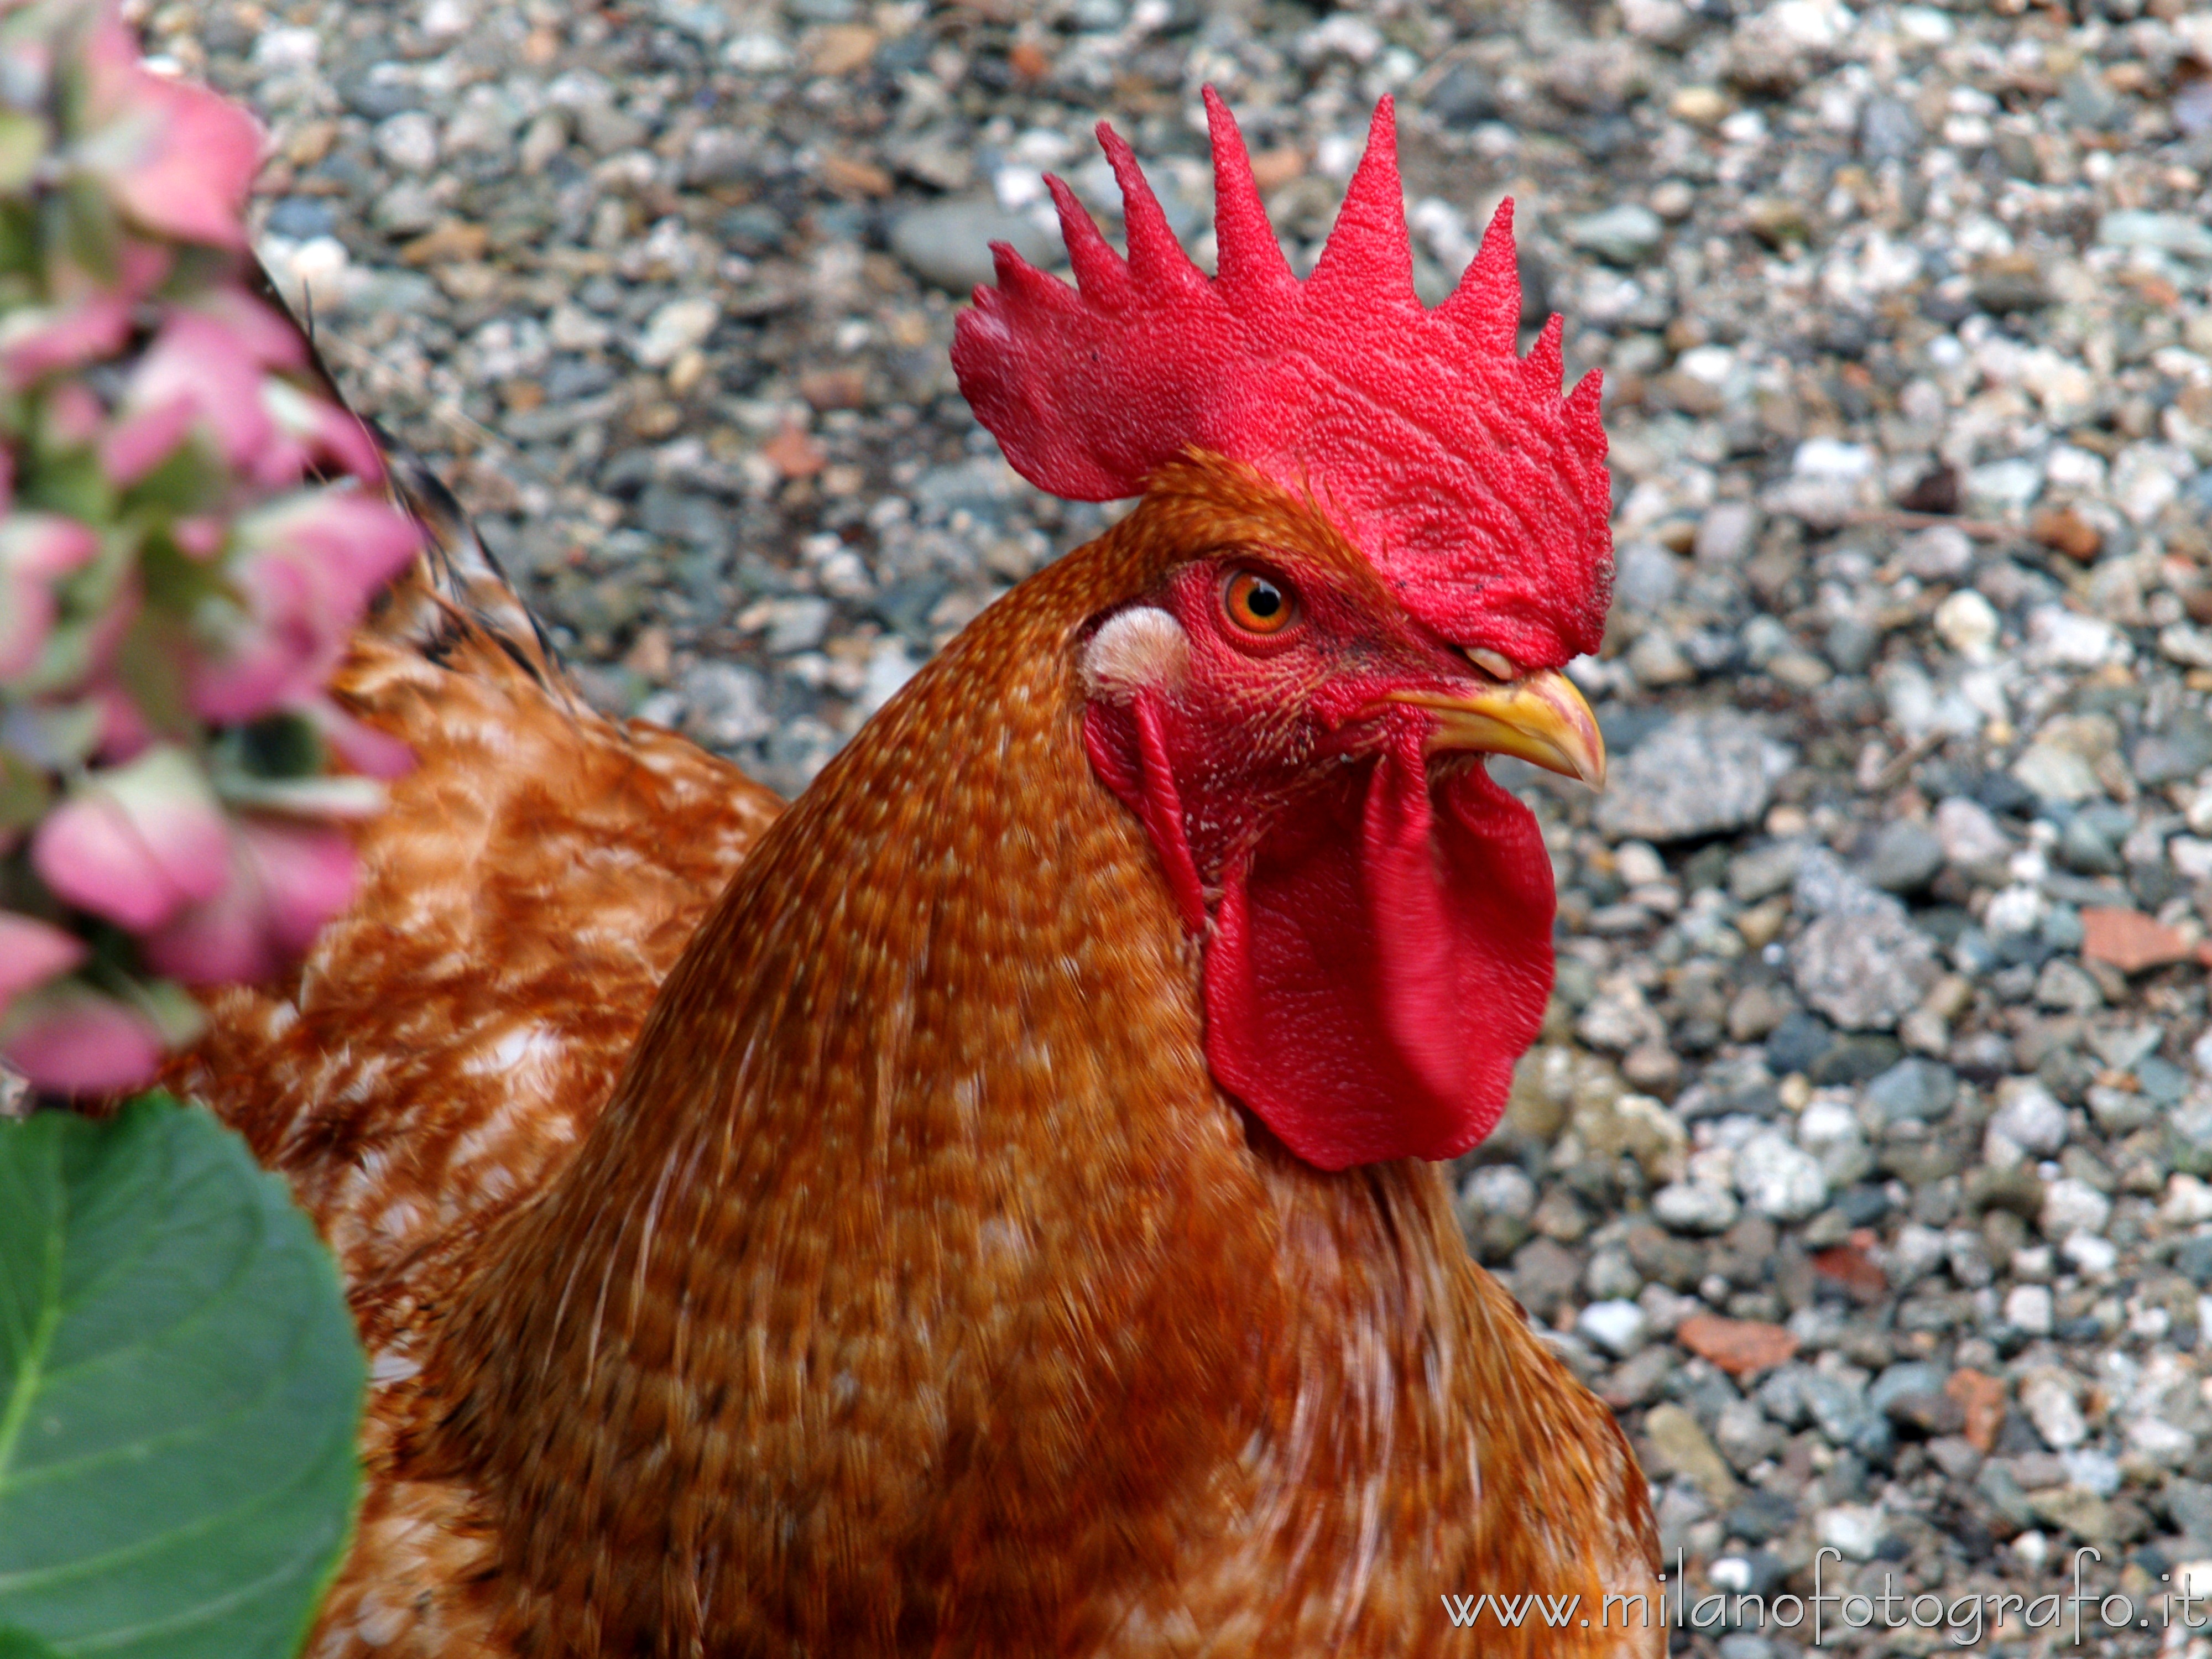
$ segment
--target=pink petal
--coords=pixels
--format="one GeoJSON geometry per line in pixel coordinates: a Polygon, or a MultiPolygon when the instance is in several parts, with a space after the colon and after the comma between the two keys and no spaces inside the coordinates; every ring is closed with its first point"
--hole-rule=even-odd
{"type": "Polygon", "coordinates": [[[348,766],[363,776],[388,781],[404,775],[414,767],[415,754],[405,743],[349,716],[325,696],[307,702],[301,709],[348,766]]]}
{"type": "Polygon", "coordinates": [[[58,615],[53,583],[90,561],[98,553],[99,541],[94,532],[76,520],[48,513],[18,513],[0,520],[0,592],[9,602],[0,609],[0,678],[26,673],[38,660],[58,615]]]}
{"type": "Polygon", "coordinates": [[[320,490],[304,493],[240,525],[240,538],[250,549],[232,565],[232,579],[252,613],[252,626],[200,663],[189,684],[193,706],[204,718],[226,722],[240,720],[316,696],[334,673],[370,597],[416,556],[420,535],[412,521],[387,505],[366,496],[320,490]]]}
{"type": "Polygon", "coordinates": [[[414,521],[386,502],[364,495],[327,489],[313,492],[264,520],[267,538],[316,561],[329,576],[333,600],[343,611],[349,633],[370,597],[410,565],[421,546],[421,533],[414,521]]]}
{"type": "Polygon", "coordinates": [[[99,707],[101,723],[96,753],[100,763],[112,766],[123,764],[142,755],[155,740],[155,734],[135,699],[112,679],[104,679],[89,688],[89,700],[99,707]]]}
{"type": "Polygon", "coordinates": [[[49,438],[62,444],[74,446],[88,442],[100,433],[106,419],[106,411],[97,395],[80,380],[68,380],[57,385],[47,394],[46,406],[46,433],[49,438]]]}
{"type": "Polygon", "coordinates": [[[321,399],[315,399],[319,419],[315,436],[316,447],[327,458],[366,483],[380,486],[386,475],[381,453],[362,421],[350,410],[321,399]]]}
{"type": "Polygon", "coordinates": [[[160,744],[125,765],[94,773],[92,782],[45,818],[33,837],[32,865],[50,890],[66,902],[139,932],[158,925],[188,902],[213,896],[227,878],[228,835],[222,813],[193,760],[174,747],[160,744]]]}
{"type": "Polygon", "coordinates": [[[11,391],[24,388],[48,374],[116,353],[130,337],[131,300],[122,295],[99,292],[72,306],[19,312],[0,332],[0,383],[11,391]]]}
{"type": "Polygon", "coordinates": [[[193,559],[205,561],[221,550],[228,535],[228,521],[219,514],[177,520],[172,526],[172,536],[180,549],[193,559]]]}
{"type": "Polygon", "coordinates": [[[222,326],[247,349],[259,364],[270,368],[293,369],[304,368],[307,361],[306,345],[296,325],[288,318],[239,287],[227,285],[193,298],[191,306],[222,326]]]}
{"type": "Polygon", "coordinates": [[[259,874],[266,898],[270,937],[288,957],[305,953],[325,923],[350,903],[358,867],[350,837],[341,830],[297,824],[258,816],[243,820],[242,835],[259,874]]]}
{"type": "Polygon", "coordinates": [[[118,485],[129,487],[167,459],[185,438],[197,412],[192,398],[179,391],[117,422],[101,439],[98,453],[104,471],[118,485]]]}
{"type": "Polygon", "coordinates": [[[261,392],[262,371],[246,342],[227,323],[197,311],[173,311],[132,374],[125,403],[133,412],[161,409],[182,398],[207,424],[222,453],[234,466],[249,466],[261,459],[276,434],[261,392]]]}
{"type": "Polygon", "coordinates": [[[47,923],[31,917],[0,910],[0,1014],[12,999],[59,974],[73,969],[85,959],[87,948],[82,940],[47,923]]]}
{"type": "Polygon", "coordinates": [[[231,853],[228,882],[213,898],[185,908],[163,927],[141,938],[141,954],[147,965],[159,974],[187,984],[252,983],[271,977],[282,964],[270,944],[264,898],[256,872],[247,863],[243,846],[234,842],[231,853]]]}
{"type": "Polygon", "coordinates": [[[70,1093],[100,1093],[136,1086],[151,1080],[161,1063],[164,1047],[159,1032],[148,1019],[122,1004],[81,984],[66,981],[18,1000],[0,1025],[0,1056],[40,1088],[70,1093]]]}
{"type": "Polygon", "coordinates": [[[353,890],[357,866],[351,844],[344,833],[253,816],[241,822],[233,845],[229,881],[213,899],[191,907],[142,943],[147,963],[165,975],[191,984],[258,982],[276,975],[307,951],[321,925],[346,907],[353,890]]]}
{"type": "Polygon", "coordinates": [[[30,573],[0,565],[0,678],[10,678],[27,673],[40,659],[57,618],[58,608],[50,584],[30,573]]]}
{"type": "Polygon", "coordinates": [[[258,162],[259,132],[250,115],[210,91],[154,75],[142,67],[129,33],[111,9],[94,31],[91,51],[94,106],[138,142],[125,147],[127,159],[101,167],[118,205],[147,228],[185,240],[233,249],[246,246],[242,210],[258,162]]]}

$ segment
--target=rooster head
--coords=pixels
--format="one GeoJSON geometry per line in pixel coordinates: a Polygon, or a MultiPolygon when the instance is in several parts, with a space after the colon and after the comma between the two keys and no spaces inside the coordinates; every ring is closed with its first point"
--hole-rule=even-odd
{"type": "Polygon", "coordinates": [[[1187,925],[1203,939],[1206,1056],[1213,1074],[1300,1158],[1324,1168],[1463,1152],[1497,1122],[1516,1060],[1539,1028],[1553,974],[1551,866],[1533,816],[1487,776],[1481,757],[1503,752],[1596,784],[1604,755],[1591,714],[1559,669],[1599,643],[1610,587],[1610,495],[1595,374],[1562,398],[1559,319],[1552,319],[1525,359],[1515,350],[1522,303],[1507,203],[1454,295],[1431,312],[1414,295],[1389,100],[1382,101],[1337,223],[1310,278],[1294,276],[1269,227],[1234,119],[1211,90],[1218,274],[1208,278],[1184,254],[1125,144],[1099,128],[1123,192],[1130,255],[1115,255],[1064,183],[1051,183],[1079,285],[1072,289],[997,246],[997,280],[959,320],[952,356],[965,394],[1018,471],[1069,499],[1145,498],[1127,525],[1179,550],[1158,584],[1095,617],[1079,643],[1091,766],[1145,824],[1187,925]]]}

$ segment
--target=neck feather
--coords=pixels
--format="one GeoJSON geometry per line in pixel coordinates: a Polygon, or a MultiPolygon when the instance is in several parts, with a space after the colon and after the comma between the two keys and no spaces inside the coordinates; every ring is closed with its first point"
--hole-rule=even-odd
{"type": "MultiPolygon", "coordinates": [[[[505,1516],[506,1549],[549,1620],[590,1607],[616,1626],[731,1639],[786,1630],[836,1644],[843,1620],[898,1617],[905,1585],[994,1575],[1000,1540],[1053,1537],[1067,1573],[1116,1577],[1172,1535],[1123,1537],[1104,1518],[1167,1509],[1188,1474],[1224,1457],[1285,1311],[1265,1291],[1268,1229],[1241,1115],[1212,1085],[1200,1048],[1197,959],[1139,825],[1091,775],[1082,746],[1074,636],[1089,616],[1155,581],[1168,556],[1127,521],[1002,601],[931,664],[762,840],[665,985],[614,1099],[562,1179],[489,1243],[495,1256],[448,1323],[437,1393],[449,1404],[440,1441],[481,1480],[505,1516]],[[635,1564],[605,1576],[580,1537],[635,1564]],[[1116,1435],[1139,1442],[1101,1468],[1097,1446],[1116,1435]]],[[[1033,1623],[1051,1584],[1003,1566],[1024,1587],[1002,1615],[1033,1623]]]]}

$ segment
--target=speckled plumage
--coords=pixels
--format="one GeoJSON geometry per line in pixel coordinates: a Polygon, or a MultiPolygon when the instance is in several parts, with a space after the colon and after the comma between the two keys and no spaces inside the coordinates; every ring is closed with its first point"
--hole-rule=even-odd
{"type": "Polygon", "coordinates": [[[1643,1482],[1619,1430],[1465,1252],[1437,1168],[1407,1162],[1325,1175],[1297,1161],[1212,1080],[1200,1047],[1200,961],[1142,830],[1084,762],[1079,657],[1086,621],[1156,583],[1220,525],[1258,529],[1317,558],[1356,559],[1312,511],[1238,471],[1177,468],[1133,517],[994,605],[930,665],[750,848],[767,808],[720,763],[561,711],[503,653],[447,652],[447,667],[365,643],[349,689],[368,715],[427,746],[368,847],[368,882],[294,988],[227,995],[191,1081],[292,1178],[344,1258],[380,1383],[363,1441],[372,1485],[360,1534],[311,1648],[322,1659],[610,1659],[617,1655],[1656,1654],[1660,1632],[1454,1629],[1442,1595],[1649,1589],[1652,1540],[1643,1482]],[[605,1109],[598,1105],[683,933],[703,913],[605,1109]]]}

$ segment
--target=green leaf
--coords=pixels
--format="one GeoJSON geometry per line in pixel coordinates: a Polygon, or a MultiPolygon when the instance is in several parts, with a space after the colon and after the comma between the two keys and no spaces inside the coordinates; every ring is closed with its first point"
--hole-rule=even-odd
{"type": "Polygon", "coordinates": [[[102,1123],[53,1112],[0,1125],[0,1629],[24,1632],[65,1659],[283,1659],[295,1654],[347,1543],[359,1484],[356,1445],[365,1368],[331,1260],[281,1181],[258,1169],[241,1141],[205,1114],[150,1096],[102,1123]]]}
{"type": "Polygon", "coordinates": [[[25,1632],[11,1628],[0,1628],[0,1659],[61,1659],[54,1649],[25,1632]]]}

